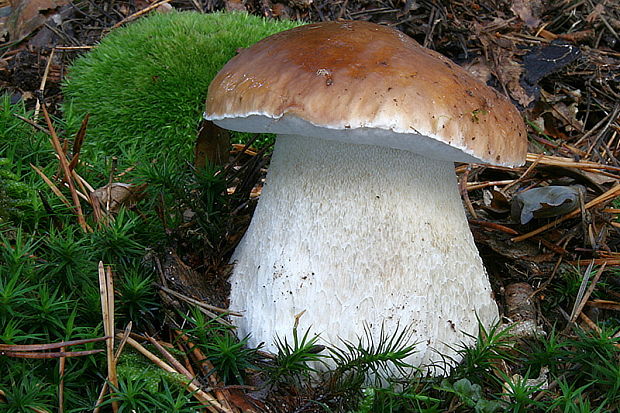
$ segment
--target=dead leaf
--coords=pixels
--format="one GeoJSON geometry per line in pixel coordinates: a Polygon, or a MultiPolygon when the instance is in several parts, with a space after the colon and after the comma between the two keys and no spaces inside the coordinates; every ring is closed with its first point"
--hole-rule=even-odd
{"type": "Polygon", "coordinates": [[[538,17],[541,7],[540,0],[513,0],[513,3],[511,7],[511,11],[517,16],[531,29],[533,29],[539,26],[541,22],[538,17]]]}
{"type": "Polygon", "coordinates": [[[575,186],[550,186],[535,188],[520,193],[513,197],[511,205],[511,214],[514,220],[522,224],[526,224],[534,218],[545,218],[563,215],[576,209],[579,205],[580,194],[584,188],[576,184],[575,186]]]}
{"type": "Polygon", "coordinates": [[[605,10],[605,2],[599,4],[597,4],[590,14],[586,17],[585,21],[591,24],[595,22],[597,20],[604,14],[605,10]]]}
{"type": "Polygon", "coordinates": [[[502,84],[503,83],[506,87],[511,97],[523,107],[527,107],[534,101],[535,97],[530,95],[524,88],[521,83],[521,76],[523,72],[523,68],[522,65],[513,60],[513,56],[503,52],[498,58],[499,62],[496,74],[502,84]]]}
{"type": "Polygon", "coordinates": [[[480,81],[485,84],[490,80],[492,75],[492,71],[488,64],[480,58],[477,58],[469,63],[463,66],[470,74],[480,81]]]}
{"type": "Polygon", "coordinates": [[[244,0],[225,0],[225,5],[226,11],[247,11],[244,0]]]}
{"type": "Polygon", "coordinates": [[[227,130],[219,127],[210,121],[203,120],[200,126],[195,146],[195,155],[194,166],[198,169],[204,169],[208,161],[210,164],[220,165],[225,164],[228,160],[230,148],[230,136],[227,130]]]}
{"type": "Polygon", "coordinates": [[[113,212],[117,212],[121,206],[129,206],[133,205],[143,198],[146,185],[147,184],[137,185],[116,182],[97,189],[91,194],[94,199],[98,200],[102,207],[106,208],[106,205],[109,205],[109,210],[113,212]]]}
{"type": "Polygon", "coordinates": [[[13,0],[11,14],[8,21],[7,27],[10,38],[13,42],[21,40],[43,25],[47,19],[56,13],[60,7],[69,3],[69,0],[13,0]]]}

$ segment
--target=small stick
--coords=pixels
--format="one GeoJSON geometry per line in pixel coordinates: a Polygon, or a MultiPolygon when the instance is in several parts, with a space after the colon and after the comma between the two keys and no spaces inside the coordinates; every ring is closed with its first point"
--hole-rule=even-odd
{"type": "Polygon", "coordinates": [[[514,186],[520,182],[522,182],[540,162],[544,154],[540,154],[537,158],[518,179],[514,180],[513,182],[509,184],[505,187],[502,189],[505,191],[514,186]]]}
{"type": "MultiPolygon", "coordinates": [[[[131,320],[127,325],[116,352],[114,358],[115,365],[117,363],[123,350],[128,338],[131,331],[132,325],[131,320]]],[[[109,376],[108,376],[102,387],[102,389],[99,395],[97,400],[95,410],[94,408],[93,413],[98,413],[100,409],[100,406],[107,391],[108,387],[109,376]]]]}
{"type": "MultiPolygon", "coordinates": [[[[114,357],[114,363],[117,364],[119,360],[128,338],[131,332],[132,326],[132,321],[129,321],[122,336],[118,347],[114,357]]],[[[109,376],[108,376],[102,387],[94,408],[93,413],[97,413],[100,411],[101,405],[106,394],[108,390],[108,386],[109,376]]]]}
{"type": "Polygon", "coordinates": [[[543,165],[554,166],[561,166],[569,168],[586,169],[603,169],[615,171],[620,171],[620,167],[616,167],[602,164],[590,161],[576,161],[570,158],[561,157],[545,155],[541,157],[539,154],[527,153],[527,162],[536,162],[536,160],[540,158],[539,163],[543,165]]]}
{"type": "Polygon", "coordinates": [[[208,377],[208,379],[218,401],[232,410],[232,407],[230,407],[226,397],[230,393],[221,388],[221,383],[215,372],[215,368],[211,362],[194,343],[192,343],[187,335],[179,331],[175,331],[176,335],[182,340],[191,352],[199,367],[208,377]]]}
{"type": "MultiPolygon", "coordinates": [[[[224,409],[214,397],[200,389],[199,387],[192,383],[188,383],[188,388],[199,401],[206,403],[205,407],[213,413],[217,413],[222,412],[231,413],[230,410],[224,409]]],[[[128,336],[127,343],[129,344],[159,367],[164,370],[171,373],[176,373],[176,370],[172,367],[164,362],[133,339],[128,336]]]]}
{"type": "Polygon", "coordinates": [[[195,377],[167,350],[156,340],[152,337],[147,335],[146,337],[148,341],[152,343],[155,347],[178,372],[186,376],[191,382],[195,382],[195,377]]]}
{"type": "Polygon", "coordinates": [[[54,349],[60,349],[58,348],[97,342],[106,340],[110,337],[106,336],[102,337],[87,339],[75,340],[44,344],[16,345],[0,344],[0,351],[6,350],[7,351],[38,351],[54,349]]]}
{"type": "Polygon", "coordinates": [[[515,182],[515,180],[500,180],[502,181],[498,181],[476,182],[468,182],[467,185],[467,191],[471,191],[473,190],[485,188],[491,186],[499,186],[504,185],[511,186],[509,185],[515,182]]]}
{"type": "Polygon", "coordinates": [[[85,193],[92,192],[96,191],[95,190],[89,183],[74,170],[73,169],[72,173],[74,177],[75,178],[81,182],[88,190],[89,191],[85,191],[85,193]]]}
{"type": "Polygon", "coordinates": [[[620,302],[609,300],[595,299],[590,301],[589,301],[585,304],[590,307],[599,308],[609,310],[620,311],[620,302]]]}
{"type": "Polygon", "coordinates": [[[572,309],[571,314],[568,319],[569,325],[574,322],[577,316],[577,308],[580,303],[586,288],[586,286],[589,280],[590,276],[594,263],[592,260],[584,272],[584,275],[578,291],[576,299],[572,309]]]}
{"type": "Polygon", "coordinates": [[[512,235],[517,235],[520,233],[512,228],[503,225],[491,222],[476,220],[468,219],[469,224],[476,225],[496,230],[512,235]]]}
{"type": "Polygon", "coordinates": [[[88,45],[85,45],[81,46],[57,46],[53,48],[57,50],[63,51],[68,50],[66,51],[77,50],[89,50],[95,47],[93,46],[88,45]]]}
{"type": "Polygon", "coordinates": [[[159,288],[166,292],[175,296],[190,303],[204,308],[210,310],[223,314],[230,315],[240,317],[244,316],[240,313],[226,309],[224,309],[214,306],[208,304],[184,295],[180,293],[170,289],[163,286],[159,286],[159,288]]]}
{"type": "Polygon", "coordinates": [[[86,356],[100,353],[105,350],[85,350],[87,351],[53,352],[39,352],[17,351],[0,351],[0,355],[4,356],[17,358],[38,359],[48,359],[64,357],[75,357],[86,356]]]}
{"type": "Polygon", "coordinates": [[[231,153],[235,153],[240,151],[250,156],[256,156],[257,154],[256,150],[250,149],[243,149],[246,148],[246,145],[242,144],[233,144],[231,145],[233,149],[232,151],[231,149],[231,153]]]}
{"type": "MultiPolygon", "coordinates": [[[[99,277],[100,295],[102,311],[103,323],[105,335],[111,337],[106,341],[107,363],[108,377],[111,384],[116,388],[118,388],[118,381],[116,375],[116,371],[114,363],[114,340],[113,315],[110,315],[110,311],[114,308],[109,301],[114,300],[113,295],[111,298],[109,293],[113,294],[113,288],[110,280],[111,276],[109,268],[105,269],[102,261],[99,261],[98,271],[99,277]]],[[[112,407],[115,413],[117,412],[119,407],[118,402],[114,401],[112,407]]]]}
{"type": "MultiPolygon", "coordinates": [[[[587,316],[583,313],[580,313],[579,318],[591,329],[596,332],[600,334],[601,333],[601,329],[587,316]]],[[[613,344],[616,348],[620,348],[620,343],[615,343],[613,344]]],[[[617,334],[613,336],[614,338],[617,334]]]]}
{"type": "Polygon", "coordinates": [[[467,208],[467,209],[474,219],[478,220],[478,216],[472,204],[468,194],[468,190],[467,185],[469,174],[471,170],[471,166],[464,171],[459,180],[459,190],[467,208]]]}
{"type": "MultiPolygon", "coordinates": [[[[39,96],[43,96],[44,91],[46,83],[49,73],[50,66],[54,56],[54,49],[52,49],[47,61],[45,70],[38,90],[39,96]]],[[[41,105],[42,101],[38,98],[35,106],[34,117],[35,120],[39,117],[39,112],[42,106],[46,105],[41,105]]]]}
{"type": "MultiPolygon", "coordinates": [[[[58,395],[59,413],[64,413],[64,378],[66,358],[67,357],[61,356],[59,360],[59,375],[60,377],[58,395]]],[[[65,347],[61,347],[61,352],[65,352],[65,347]]]]}
{"type": "Polygon", "coordinates": [[[591,329],[599,333],[601,332],[600,327],[599,327],[588,317],[583,313],[580,313],[579,316],[580,319],[591,329]]]}
{"type": "MultiPolygon", "coordinates": [[[[76,192],[78,196],[79,197],[86,201],[90,204],[90,199],[80,191],[76,190],[76,192]]],[[[69,188],[68,184],[65,181],[64,186],[64,187],[69,188]]]]}
{"type": "Polygon", "coordinates": [[[72,151],[73,155],[69,167],[71,171],[77,166],[83,142],[85,137],[89,119],[91,114],[86,114],[81,124],[80,128],[75,137],[72,151]]]}
{"type": "Polygon", "coordinates": [[[77,183],[80,188],[81,192],[82,193],[78,192],[78,194],[90,204],[91,200],[89,196],[85,195],[93,191],[89,191],[86,187],[83,180],[77,174],[73,168],[71,171],[73,177],[77,183]]]}
{"type": "Polygon", "coordinates": [[[105,207],[106,211],[109,215],[110,211],[111,197],[111,190],[113,181],[113,177],[117,166],[118,157],[114,156],[112,158],[112,163],[110,172],[109,176],[109,180],[107,185],[106,202],[105,207]]]}
{"type": "Polygon", "coordinates": [[[22,116],[18,114],[14,114],[12,115],[23,121],[27,123],[36,129],[49,135],[51,135],[50,131],[47,129],[41,126],[35,122],[22,116]]]}
{"type": "Polygon", "coordinates": [[[125,24],[126,23],[131,21],[142,15],[147,13],[156,8],[164,4],[171,2],[173,0],[164,0],[153,4],[139,11],[132,14],[132,15],[128,16],[111,27],[109,30],[115,29],[125,24]]]}
{"type": "MultiPolygon", "coordinates": [[[[197,306],[198,310],[204,314],[211,318],[215,321],[219,323],[229,327],[233,327],[231,323],[214,313],[203,307],[207,305],[184,295],[171,290],[159,285],[156,285],[162,290],[160,294],[163,298],[165,294],[169,294],[177,297],[184,301],[197,306]]],[[[165,295],[166,298],[169,298],[168,295],[165,295]]]]}

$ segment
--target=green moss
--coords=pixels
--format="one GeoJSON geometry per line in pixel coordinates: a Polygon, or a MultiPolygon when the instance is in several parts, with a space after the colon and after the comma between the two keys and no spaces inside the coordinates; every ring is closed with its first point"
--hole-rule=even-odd
{"type": "Polygon", "coordinates": [[[8,220],[20,218],[23,215],[21,209],[29,207],[32,192],[30,187],[24,183],[20,181],[20,177],[12,171],[11,159],[6,158],[0,158],[0,223],[4,222],[8,220]]]}
{"type": "Polygon", "coordinates": [[[92,51],[76,60],[69,73],[64,89],[66,98],[78,114],[91,113],[91,119],[86,141],[86,150],[132,158],[137,161],[161,155],[164,145],[173,156],[190,157],[199,122],[204,109],[204,103],[209,83],[222,66],[235,55],[237,48],[246,47],[271,34],[297,26],[298,22],[268,20],[243,13],[224,13],[202,14],[191,12],[174,12],[167,14],[155,14],[111,33],[92,51]]]}
{"type": "Polygon", "coordinates": [[[187,383],[187,378],[181,374],[168,372],[163,370],[144,358],[144,357],[131,351],[127,351],[121,355],[117,368],[119,378],[129,381],[140,381],[144,383],[145,390],[152,393],[156,393],[160,391],[161,383],[164,381],[174,386],[178,386],[181,390],[187,383]]]}

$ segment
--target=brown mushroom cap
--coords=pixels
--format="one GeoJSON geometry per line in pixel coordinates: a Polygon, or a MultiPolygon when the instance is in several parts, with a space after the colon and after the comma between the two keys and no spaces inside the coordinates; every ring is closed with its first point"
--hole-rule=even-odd
{"type": "Polygon", "coordinates": [[[310,24],[273,35],[246,49],[229,61],[214,79],[209,88],[205,117],[224,127],[235,130],[312,136],[409,150],[432,158],[469,162],[481,162],[510,166],[524,164],[527,142],[525,127],[519,112],[504,96],[475,79],[459,66],[440,54],[422,47],[412,39],[396,30],[367,22],[348,21],[310,24]]]}

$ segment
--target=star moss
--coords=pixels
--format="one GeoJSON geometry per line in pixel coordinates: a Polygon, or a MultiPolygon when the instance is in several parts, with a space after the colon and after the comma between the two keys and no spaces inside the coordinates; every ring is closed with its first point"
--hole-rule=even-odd
{"type": "Polygon", "coordinates": [[[272,34],[298,26],[299,22],[270,20],[242,13],[222,13],[202,14],[191,12],[173,12],[165,14],[154,14],[110,33],[92,51],[77,59],[71,68],[64,87],[65,95],[71,107],[78,115],[91,114],[85,150],[108,155],[123,155],[129,162],[152,157],[166,146],[171,156],[189,157],[201,117],[209,83],[225,63],[236,54],[237,49],[246,47],[272,34]]]}

